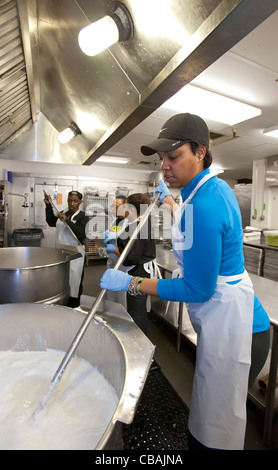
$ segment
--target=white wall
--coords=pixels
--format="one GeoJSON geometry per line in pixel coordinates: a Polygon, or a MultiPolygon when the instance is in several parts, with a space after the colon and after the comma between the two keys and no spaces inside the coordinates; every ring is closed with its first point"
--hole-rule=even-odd
{"type": "Polygon", "coordinates": [[[268,215],[268,228],[274,229],[278,229],[278,187],[276,186],[268,188],[267,195],[267,207],[269,208],[268,215]]]}
{"type": "Polygon", "coordinates": [[[4,168],[10,171],[20,173],[28,173],[38,175],[43,175],[65,177],[70,176],[82,180],[82,178],[105,179],[112,179],[119,182],[128,180],[131,181],[149,181],[150,175],[150,171],[136,170],[122,168],[121,166],[112,168],[108,165],[93,164],[92,166],[59,164],[35,162],[30,162],[11,160],[0,159],[0,169],[4,168]]]}
{"type": "MultiPolygon", "coordinates": [[[[22,208],[23,198],[12,196],[7,196],[9,212],[9,246],[11,243],[11,236],[14,229],[36,227],[35,212],[35,206],[41,203],[44,208],[43,197],[43,193],[41,190],[41,201],[35,201],[35,184],[44,184],[71,185],[72,188],[84,193],[84,188],[90,186],[98,189],[99,191],[104,190],[113,195],[116,191],[118,187],[124,187],[128,189],[130,193],[139,192],[152,192],[155,186],[149,185],[150,171],[132,170],[107,166],[94,165],[89,166],[43,163],[39,162],[27,162],[11,160],[0,160],[0,169],[5,169],[12,172],[13,176],[13,181],[10,187],[10,192],[23,194],[28,192],[28,209],[22,208]]],[[[48,236],[42,242],[42,246],[52,246],[53,241],[49,235],[50,231],[45,226],[41,226],[48,236]]]]}
{"type": "MultiPolygon", "coordinates": [[[[72,185],[73,189],[77,190],[84,194],[84,188],[88,186],[107,191],[112,195],[115,193],[118,187],[126,187],[130,193],[139,192],[153,192],[157,183],[149,183],[151,172],[148,170],[136,170],[107,166],[96,164],[90,166],[59,164],[36,162],[28,162],[12,160],[0,159],[0,170],[5,169],[12,172],[13,176],[13,181],[10,191],[22,194],[28,193],[28,209],[24,209],[22,206],[23,199],[15,197],[9,197],[8,201],[9,205],[9,245],[11,242],[11,237],[13,230],[21,228],[29,228],[36,227],[35,206],[41,203],[44,208],[42,190],[41,201],[35,201],[35,184],[43,184],[72,185]]],[[[53,244],[53,240],[50,241],[50,232],[46,226],[40,225],[46,233],[46,238],[42,242],[42,246],[49,246],[53,244]]],[[[180,191],[175,188],[171,190],[173,197],[180,196],[180,191]]],[[[237,182],[228,181],[231,187],[237,182]]]]}

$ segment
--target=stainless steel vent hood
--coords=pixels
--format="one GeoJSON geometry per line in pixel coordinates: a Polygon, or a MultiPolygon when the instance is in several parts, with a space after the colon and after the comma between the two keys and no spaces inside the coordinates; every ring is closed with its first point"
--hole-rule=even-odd
{"type": "Polygon", "coordinates": [[[31,111],[26,70],[25,61],[21,37],[21,32],[16,1],[8,2],[2,1],[0,5],[0,103],[0,145],[5,146],[16,132],[24,127],[32,124],[31,111]]]}
{"type": "MultiPolygon", "coordinates": [[[[22,81],[26,83],[25,72],[27,77],[29,95],[26,103],[19,108],[14,101],[0,128],[1,132],[0,157],[35,161],[91,164],[162,104],[166,100],[205,69],[277,9],[277,0],[206,0],[123,0],[134,21],[134,37],[129,43],[117,43],[96,57],[87,57],[79,48],[77,39],[80,29],[104,16],[113,2],[101,0],[27,0],[9,1],[2,0],[0,6],[3,10],[16,12],[21,30],[25,64],[14,65],[7,60],[5,69],[2,61],[22,46],[12,42],[8,33],[13,29],[13,20],[1,21],[1,36],[0,49],[2,60],[0,66],[2,95],[6,94],[6,85],[18,66],[22,76],[22,81]],[[69,125],[73,120],[83,132],[69,144],[63,145],[56,142],[57,133],[69,125]],[[19,122],[7,136],[2,137],[5,123],[14,121],[19,122]],[[17,113],[25,116],[22,123],[17,118],[17,113]]],[[[0,112],[4,105],[1,97],[0,112]]]]}

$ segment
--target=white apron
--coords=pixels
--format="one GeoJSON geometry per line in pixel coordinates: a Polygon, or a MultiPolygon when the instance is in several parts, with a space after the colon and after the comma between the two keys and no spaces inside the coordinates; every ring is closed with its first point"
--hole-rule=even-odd
{"type": "MultiPolygon", "coordinates": [[[[75,259],[70,261],[70,270],[69,277],[70,293],[70,297],[78,297],[81,278],[84,264],[85,248],[79,245],[62,221],[59,218],[56,223],[56,248],[59,248],[63,244],[74,246],[76,246],[82,257],[75,259]]],[[[76,211],[72,217],[77,215],[79,211],[76,211]]]]}
{"type": "MultiPolygon", "coordinates": [[[[194,437],[204,445],[211,448],[237,450],[243,449],[246,423],[246,404],[249,372],[251,361],[251,354],[254,294],[252,283],[246,271],[244,273],[234,276],[219,276],[214,294],[206,303],[186,303],[192,325],[198,336],[196,366],[193,385],[192,400],[188,424],[189,430],[194,437]],[[240,281],[235,284],[228,284],[233,281],[240,281]]],[[[207,174],[198,184],[188,198],[178,210],[182,213],[198,189],[210,178],[215,175],[207,174]]],[[[173,245],[173,251],[182,273],[183,271],[183,250],[175,250],[173,245]]],[[[177,231],[181,235],[177,222],[173,227],[173,242],[177,237],[177,231]]],[[[181,215],[177,216],[179,223],[181,215]]]]}
{"type": "MultiPolygon", "coordinates": [[[[150,275],[150,279],[161,279],[162,277],[159,268],[157,264],[156,259],[154,259],[150,261],[145,263],[144,264],[143,266],[146,272],[150,275]]],[[[149,295],[147,296],[146,309],[148,313],[151,312],[151,296],[149,295]]]]}
{"type": "MultiPolygon", "coordinates": [[[[164,316],[175,328],[179,328],[180,319],[179,316],[180,315],[179,310],[179,302],[168,301],[165,309],[164,316]]],[[[187,335],[191,333],[192,337],[196,336],[194,329],[193,329],[185,303],[183,303],[182,308],[182,317],[181,330],[187,333],[187,335]]],[[[172,279],[175,278],[183,277],[182,271],[180,267],[172,271],[172,279]]]]}

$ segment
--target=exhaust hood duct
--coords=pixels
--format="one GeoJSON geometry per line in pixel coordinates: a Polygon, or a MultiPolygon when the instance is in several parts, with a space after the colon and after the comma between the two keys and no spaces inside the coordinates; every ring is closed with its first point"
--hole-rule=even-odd
{"type": "Polygon", "coordinates": [[[157,1],[143,0],[122,0],[133,18],[134,28],[133,40],[119,42],[97,56],[89,57],[81,52],[78,42],[78,35],[81,29],[110,14],[109,5],[117,4],[111,0],[10,0],[0,3],[0,55],[4,58],[0,65],[1,86],[0,113],[0,139],[1,159],[56,163],[91,165],[101,156],[108,152],[125,136],[171,97],[208,67],[269,16],[277,9],[277,0],[266,0],[262,3],[251,0],[164,0],[157,1]],[[73,120],[83,132],[64,146],[57,142],[58,131],[73,120]],[[15,20],[20,27],[24,54],[19,54],[17,44],[12,42],[8,32],[13,30],[15,20]],[[27,103],[20,106],[19,102],[12,99],[17,88],[18,80],[23,80],[25,93],[28,89],[27,103]],[[6,111],[7,101],[10,106],[6,111]]]}
{"type": "Polygon", "coordinates": [[[107,15],[103,18],[87,26],[80,31],[78,38],[79,46],[84,53],[89,56],[94,56],[98,54],[115,43],[130,40],[133,34],[133,23],[128,10],[121,2],[114,2],[111,14],[107,15]]]}

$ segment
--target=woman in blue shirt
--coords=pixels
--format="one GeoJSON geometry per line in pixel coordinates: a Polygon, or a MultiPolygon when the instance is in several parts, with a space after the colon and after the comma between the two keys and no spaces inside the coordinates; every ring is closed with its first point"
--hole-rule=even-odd
{"type": "Polygon", "coordinates": [[[160,200],[173,215],[172,239],[173,251],[180,269],[180,278],[153,280],[132,277],[112,270],[106,272],[101,281],[101,288],[125,290],[145,294],[156,295],[165,300],[186,302],[191,322],[198,336],[197,355],[189,422],[189,448],[242,449],[244,445],[246,418],[246,402],[249,378],[253,381],[265,362],[269,347],[269,318],[254,293],[252,283],[244,267],[241,218],[240,210],[235,197],[229,186],[210,172],[212,158],[209,149],[209,131],[205,122],[198,116],[186,113],[174,116],[166,122],[160,132],[158,139],[140,149],[144,155],[151,155],[157,152],[162,162],[165,182],[172,187],[181,188],[183,203],[180,208],[172,198],[166,184],[162,181],[156,190],[161,193],[160,200]]]}

